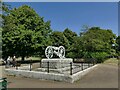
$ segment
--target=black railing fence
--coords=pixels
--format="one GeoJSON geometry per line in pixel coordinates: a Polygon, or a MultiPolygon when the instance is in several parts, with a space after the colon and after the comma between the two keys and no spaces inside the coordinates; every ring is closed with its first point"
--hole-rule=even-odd
{"type": "Polygon", "coordinates": [[[55,73],[68,74],[72,75],[80,71],[82,71],[86,69],[95,65],[95,63],[83,63],[85,62],[77,63],[69,62],[71,63],[65,63],[51,62],[47,61],[49,62],[44,62],[38,63],[36,64],[41,64],[36,66],[38,67],[35,68],[33,67],[35,63],[30,63],[30,67],[29,70],[32,71],[32,70],[35,71],[33,70],[37,71],[35,70],[49,73],[55,73]]]}
{"type": "MultiPolygon", "coordinates": [[[[38,72],[42,71],[40,72],[54,73],[67,74],[72,75],[76,73],[84,70],[90,67],[95,65],[95,62],[53,62],[49,61],[45,62],[39,61],[40,62],[35,62],[31,60],[27,65],[27,67],[28,65],[27,70],[32,71],[40,71],[38,72]]],[[[23,66],[16,66],[18,65],[15,66],[16,70],[22,69],[20,68],[23,66]]]]}

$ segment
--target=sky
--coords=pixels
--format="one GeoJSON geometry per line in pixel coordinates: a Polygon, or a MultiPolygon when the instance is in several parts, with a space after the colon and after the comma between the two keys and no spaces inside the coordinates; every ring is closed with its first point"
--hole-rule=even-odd
{"type": "Polygon", "coordinates": [[[25,5],[25,4],[30,6],[31,7],[42,17],[44,17],[45,22],[46,21],[50,20],[51,22],[51,26],[52,30],[56,31],[63,31],[67,28],[68,28],[74,32],[77,32],[75,33],[79,34],[81,30],[83,25],[87,25],[91,27],[95,26],[104,29],[111,29],[117,36],[118,34],[118,3],[116,2],[8,2],[7,4],[11,5],[12,8],[16,7],[17,9],[20,6],[25,5]]]}

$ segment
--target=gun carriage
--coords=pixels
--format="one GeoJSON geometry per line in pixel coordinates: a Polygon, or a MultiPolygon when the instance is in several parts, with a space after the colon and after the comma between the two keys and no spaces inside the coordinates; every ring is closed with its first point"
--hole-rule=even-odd
{"type": "Polygon", "coordinates": [[[62,46],[57,47],[53,46],[48,46],[45,51],[45,54],[48,59],[51,59],[53,56],[53,54],[57,54],[55,55],[60,56],[58,57],[62,59],[65,58],[65,48],[62,46]]]}

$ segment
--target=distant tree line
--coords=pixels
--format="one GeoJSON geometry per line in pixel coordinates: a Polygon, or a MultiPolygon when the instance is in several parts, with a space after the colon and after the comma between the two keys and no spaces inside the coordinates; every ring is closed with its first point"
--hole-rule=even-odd
{"type": "Polygon", "coordinates": [[[56,46],[60,46],[61,45],[65,47],[66,51],[66,57],[75,58],[93,58],[97,59],[98,62],[102,62],[107,56],[116,56],[120,55],[120,36],[117,37],[112,31],[108,29],[106,30],[99,27],[89,27],[85,26],[80,33],[80,35],[78,35],[74,32],[68,28],[67,28],[62,32],[58,31],[54,31],[52,30],[50,25],[50,21],[44,21],[44,17],[39,16],[30,6],[24,5],[17,8],[15,8],[11,9],[8,5],[4,4],[2,6],[3,9],[2,20],[1,30],[2,34],[2,57],[5,58],[8,56],[12,56],[15,55],[18,57],[22,57],[22,59],[23,61],[25,57],[33,56],[38,56],[42,58],[46,57],[45,56],[44,52],[46,47],[50,45],[56,46]]]}

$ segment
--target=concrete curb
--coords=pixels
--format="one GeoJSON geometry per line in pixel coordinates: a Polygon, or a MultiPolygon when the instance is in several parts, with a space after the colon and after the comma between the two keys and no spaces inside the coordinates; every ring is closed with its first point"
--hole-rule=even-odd
{"type": "Polygon", "coordinates": [[[9,69],[5,69],[6,74],[9,75],[19,76],[31,78],[35,78],[44,80],[48,80],[61,81],[72,83],[80,79],[85,75],[99,65],[97,65],[97,64],[93,66],[82,71],[76,73],[72,75],[59,74],[53,73],[41,72],[35,71],[23,70],[9,69]]]}

